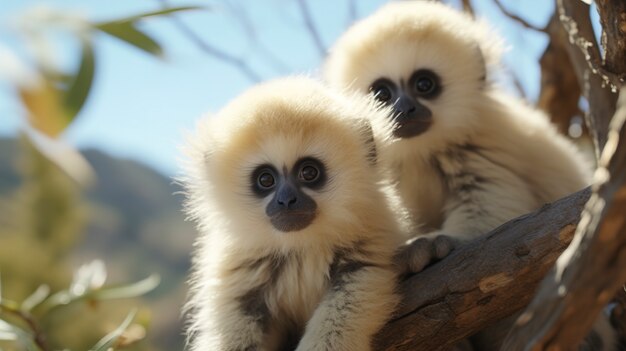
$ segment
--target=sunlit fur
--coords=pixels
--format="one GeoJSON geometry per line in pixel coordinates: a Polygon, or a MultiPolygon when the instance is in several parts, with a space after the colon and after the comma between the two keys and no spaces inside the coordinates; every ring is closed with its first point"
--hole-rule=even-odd
{"type": "MultiPolygon", "coordinates": [[[[581,189],[588,184],[590,177],[589,165],[569,140],[558,134],[546,115],[518,99],[505,95],[490,81],[497,70],[502,41],[484,24],[443,4],[426,1],[405,1],[387,4],[374,14],[351,27],[336,43],[324,68],[326,78],[330,84],[350,91],[368,94],[370,85],[379,78],[387,78],[397,83],[401,79],[407,80],[415,70],[422,68],[431,69],[442,78],[442,93],[432,100],[420,99],[433,113],[433,124],[429,130],[413,138],[399,139],[384,146],[379,155],[380,162],[391,171],[403,201],[426,237],[433,238],[441,234],[452,236],[460,242],[467,241],[487,232],[508,220],[536,209],[545,204],[581,189]]],[[[606,349],[612,349],[609,337],[605,342],[606,349]]]]}
{"type": "Polygon", "coordinates": [[[194,135],[189,138],[186,153],[188,157],[182,180],[188,196],[186,211],[198,224],[200,234],[196,244],[191,282],[191,295],[188,305],[190,350],[275,350],[295,345],[301,337],[297,350],[368,350],[371,337],[390,316],[397,299],[394,293],[395,277],[390,265],[392,252],[402,240],[396,220],[389,207],[387,196],[379,190],[379,176],[373,161],[367,157],[372,150],[371,132],[364,122],[378,114],[363,97],[344,97],[310,79],[295,77],[271,82],[253,88],[234,100],[215,116],[208,116],[200,122],[194,135]],[[257,165],[269,163],[281,169],[283,165],[290,168],[299,157],[314,156],[326,165],[329,180],[321,191],[304,190],[317,202],[317,217],[303,230],[285,233],[274,229],[265,213],[265,206],[272,196],[260,200],[251,193],[250,174],[257,165]]]}
{"type": "Polygon", "coordinates": [[[334,46],[325,68],[326,79],[333,85],[367,94],[370,84],[379,77],[386,77],[394,81],[408,78],[417,68],[429,68],[441,76],[443,89],[441,95],[432,100],[419,100],[433,112],[433,124],[429,130],[416,137],[397,140],[381,151],[380,160],[392,169],[405,202],[427,232],[440,229],[447,234],[470,239],[508,220],[582,188],[588,183],[590,174],[588,165],[572,143],[558,133],[544,114],[517,99],[503,94],[488,81],[499,59],[500,41],[486,26],[443,4],[426,1],[406,1],[388,4],[373,15],[354,25],[334,46]]]}

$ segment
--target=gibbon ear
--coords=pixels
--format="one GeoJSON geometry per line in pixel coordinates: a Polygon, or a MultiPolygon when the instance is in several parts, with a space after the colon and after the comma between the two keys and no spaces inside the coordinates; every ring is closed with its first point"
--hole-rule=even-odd
{"type": "Polygon", "coordinates": [[[373,130],[370,121],[364,118],[359,118],[357,121],[364,140],[368,149],[367,158],[372,165],[376,165],[377,161],[377,152],[375,140],[373,130]]]}
{"type": "Polygon", "coordinates": [[[475,44],[474,45],[474,49],[476,53],[476,57],[477,57],[480,63],[480,68],[482,72],[481,71],[480,80],[483,86],[485,86],[487,81],[487,64],[485,58],[485,56],[479,44],[477,43],[475,44]]]}

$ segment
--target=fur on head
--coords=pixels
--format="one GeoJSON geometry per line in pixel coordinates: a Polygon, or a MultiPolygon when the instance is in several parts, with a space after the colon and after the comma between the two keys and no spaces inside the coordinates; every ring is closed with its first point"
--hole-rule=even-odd
{"type": "Polygon", "coordinates": [[[343,96],[313,80],[302,77],[290,77],[259,85],[251,89],[230,103],[216,115],[202,119],[185,149],[187,156],[184,183],[188,197],[186,212],[198,222],[201,231],[221,235],[220,241],[235,242],[238,247],[245,246],[291,250],[295,247],[309,247],[313,243],[339,244],[355,240],[350,236],[358,227],[366,231],[365,224],[371,225],[383,199],[377,184],[380,178],[372,161],[373,143],[385,140],[382,136],[374,137],[367,121],[386,118],[386,112],[373,109],[371,100],[358,96],[343,96]],[[317,212],[314,221],[304,229],[287,233],[275,230],[265,212],[265,208],[271,197],[260,198],[253,195],[251,185],[251,174],[258,165],[269,164],[279,170],[293,167],[296,162],[305,157],[314,157],[326,165],[327,179],[325,186],[319,190],[303,189],[317,204],[317,212]]]}
{"type": "Polygon", "coordinates": [[[441,3],[429,1],[404,1],[387,4],[371,16],[357,23],[346,32],[333,47],[324,69],[325,78],[332,85],[367,94],[372,83],[382,77],[395,82],[407,81],[413,72],[419,69],[431,69],[441,78],[442,94],[431,100],[419,100],[432,111],[433,123],[429,130],[419,136],[398,141],[402,143],[413,143],[415,147],[407,148],[415,151],[432,149],[468,134],[468,129],[481,121],[474,120],[489,91],[488,74],[500,62],[501,41],[487,25],[441,3]]]}

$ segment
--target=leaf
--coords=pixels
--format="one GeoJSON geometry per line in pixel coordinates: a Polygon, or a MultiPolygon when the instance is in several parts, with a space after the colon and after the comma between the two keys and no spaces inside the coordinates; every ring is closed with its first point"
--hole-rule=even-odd
{"type": "Polygon", "coordinates": [[[49,286],[44,284],[39,286],[33,293],[22,302],[20,309],[23,311],[30,311],[36,306],[43,302],[50,294],[50,290],[49,286]]]}
{"type": "Polygon", "coordinates": [[[34,342],[32,334],[24,330],[1,319],[0,320],[0,340],[5,340],[14,341],[22,344],[27,351],[39,351],[39,349],[34,342]]]}
{"type": "Polygon", "coordinates": [[[0,319],[0,340],[16,340],[18,337],[18,335],[14,329],[16,328],[12,326],[12,325],[5,321],[0,319]]]}
{"type": "Polygon", "coordinates": [[[89,292],[85,297],[96,300],[105,300],[127,298],[136,297],[148,293],[158,286],[160,282],[160,277],[157,275],[152,275],[147,278],[135,283],[114,287],[103,288],[89,292]]]}
{"type": "Polygon", "coordinates": [[[136,24],[137,21],[145,18],[165,15],[177,12],[191,10],[202,9],[202,7],[196,6],[188,6],[184,7],[176,7],[155,11],[145,13],[111,21],[96,23],[92,26],[127,43],[156,56],[162,56],[163,51],[159,44],[152,38],[141,30],[137,29],[136,24]]]}
{"type": "Polygon", "coordinates": [[[110,349],[117,340],[123,333],[128,327],[134,318],[137,312],[137,309],[133,309],[127,316],[125,319],[115,330],[108,334],[96,343],[96,345],[89,350],[91,351],[106,351],[110,349]]]}
{"type": "Polygon", "coordinates": [[[86,187],[90,185],[95,181],[96,177],[95,173],[90,164],[78,150],[61,139],[57,139],[51,138],[35,129],[26,127],[23,131],[26,136],[25,140],[44,156],[55,164],[71,178],[80,185],[86,187]]]}
{"type": "Polygon", "coordinates": [[[95,68],[95,59],[94,50],[90,38],[83,38],[82,43],[82,55],[80,65],[77,72],[70,81],[71,82],[63,97],[63,102],[64,108],[67,114],[66,118],[68,121],[68,125],[77,116],[84,104],[89,94],[93,80],[95,68]]]}
{"type": "Polygon", "coordinates": [[[76,271],[69,289],[70,294],[77,297],[81,296],[90,291],[98,289],[105,283],[107,275],[106,268],[103,261],[99,260],[94,260],[89,263],[81,265],[76,271]]]}
{"type": "Polygon", "coordinates": [[[162,48],[156,41],[146,34],[136,28],[134,22],[119,21],[97,25],[96,28],[106,33],[155,56],[162,56],[163,52],[162,48]]]}
{"type": "Polygon", "coordinates": [[[35,86],[28,87],[24,86],[18,88],[19,95],[24,105],[28,111],[28,120],[33,127],[49,137],[57,137],[68,125],[70,121],[67,118],[66,112],[59,97],[64,93],[49,80],[46,77],[43,82],[35,86]]]}
{"type": "Polygon", "coordinates": [[[197,6],[185,6],[181,7],[174,7],[161,10],[153,11],[137,15],[134,15],[126,18],[118,19],[114,21],[108,22],[103,22],[95,25],[98,26],[109,23],[116,22],[130,22],[134,23],[138,20],[146,18],[151,17],[166,15],[177,12],[192,10],[196,10],[205,9],[205,7],[197,6]]]}

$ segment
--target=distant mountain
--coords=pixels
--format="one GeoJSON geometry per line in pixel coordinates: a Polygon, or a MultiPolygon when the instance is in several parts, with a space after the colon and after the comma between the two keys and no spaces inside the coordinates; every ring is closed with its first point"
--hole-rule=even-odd
{"type": "MultiPolygon", "coordinates": [[[[153,309],[153,322],[149,331],[149,338],[162,350],[183,350],[180,321],[180,307],[184,300],[186,288],[185,280],[189,266],[189,259],[195,232],[192,224],[185,221],[181,209],[182,195],[174,195],[181,190],[173,181],[139,162],[114,158],[94,148],[81,151],[98,175],[96,185],[84,191],[88,212],[88,218],[84,236],[78,245],[74,259],[78,264],[98,258],[105,260],[111,281],[122,283],[139,280],[157,272],[162,280],[158,289],[147,297],[148,303],[153,309]]],[[[14,139],[0,138],[0,197],[9,195],[20,185],[19,160],[19,142],[14,139]]]]}

